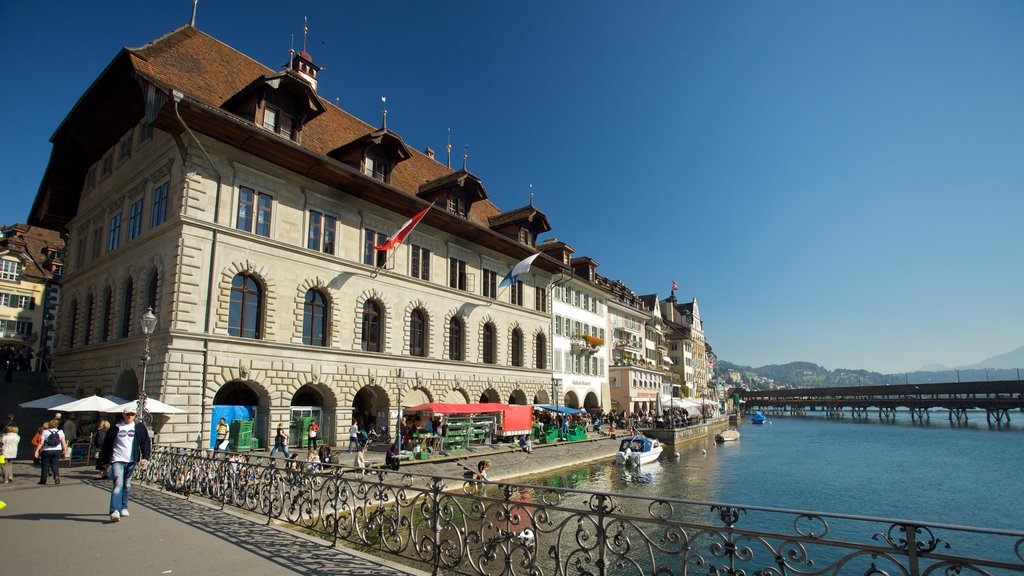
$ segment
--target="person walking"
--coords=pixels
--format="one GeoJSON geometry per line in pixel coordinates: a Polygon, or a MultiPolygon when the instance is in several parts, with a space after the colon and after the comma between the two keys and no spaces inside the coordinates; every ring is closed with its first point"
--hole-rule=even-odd
{"type": "Polygon", "coordinates": [[[57,420],[51,420],[48,425],[48,429],[42,434],[42,444],[36,449],[35,456],[41,460],[41,471],[39,484],[43,485],[47,483],[48,472],[52,474],[55,484],[60,484],[59,467],[59,460],[65,455],[67,448],[66,440],[57,420]]]}
{"type": "Polygon", "coordinates": [[[0,482],[9,483],[13,481],[13,461],[17,458],[19,445],[20,441],[19,430],[17,426],[7,426],[0,440],[0,445],[2,445],[2,453],[4,460],[2,468],[2,477],[0,477],[0,482]]]}
{"type": "Polygon", "coordinates": [[[287,441],[288,435],[285,430],[283,423],[279,423],[275,436],[275,443],[270,453],[270,458],[274,457],[275,453],[279,450],[284,454],[285,458],[289,458],[290,454],[287,449],[287,441]]]}
{"type": "Polygon", "coordinates": [[[135,408],[130,407],[123,410],[122,419],[117,425],[110,427],[106,434],[98,463],[102,466],[110,466],[113,483],[110,499],[109,511],[111,523],[129,516],[128,506],[131,489],[130,479],[137,465],[142,468],[146,466],[151,456],[151,444],[149,434],[144,424],[135,420],[136,412],[135,408]]]}
{"type": "Polygon", "coordinates": [[[348,449],[348,453],[352,453],[354,449],[358,451],[359,447],[359,428],[356,420],[353,419],[350,429],[348,449]]]}
{"type": "Polygon", "coordinates": [[[93,435],[91,441],[90,450],[93,457],[96,461],[95,469],[100,471],[96,479],[102,480],[106,478],[106,472],[107,466],[99,465],[99,458],[107,432],[110,427],[110,423],[106,420],[102,420],[97,426],[97,430],[93,435]]]}

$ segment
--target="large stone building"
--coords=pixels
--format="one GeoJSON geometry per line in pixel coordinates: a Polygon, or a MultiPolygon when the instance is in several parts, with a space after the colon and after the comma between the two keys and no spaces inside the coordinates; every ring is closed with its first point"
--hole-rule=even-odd
{"type": "Polygon", "coordinates": [[[552,293],[553,335],[552,354],[554,359],[552,389],[558,403],[575,408],[607,410],[609,347],[607,343],[608,324],[607,293],[598,283],[597,262],[588,257],[573,257],[574,250],[562,241],[551,239],[539,246],[542,251],[571,269],[566,276],[556,278],[552,293]]]}
{"type": "Polygon", "coordinates": [[[62,274],[65,243],[58,232],[41,227],[17,224],[0,228],[0,345],[16,351],[26,347],[31,353],[29,367],[34,370],[43,367],[52,353],[54,341],[54,323],[60,296],[60,278],[62,274]]]}
{"type": "Polygon", "coordinates": [[[669,354],[673,364],[673,369],[682,379],[686,396],[708,398],[709,373],[706,342],[698,305],[696,299],[682,304],[678,303],[674,293],[660,303],[663,317],[667,328],[666,334],[669,345],[669,354]]]}
{"type": "MultiPolygon", "coordinates": [[[[60,381],[75,382],[80,391],[136,397],[142,373],[139,358],[145,343],[139,319],[149,308],[158,317],[146,382],[148,394],[188,412],[155,421],[160,440],[166,444],[210,446],[210,430],[219,414],[243,414],[255,419],[254,434],[265,442],[272,427],[302,416],[322,417],[328,439],[344,434],[351,418],[377,427],[393,422],[400,394],[405,407],[424,401],[474,402],[484,400],[520,403],[546,398],[551,385],[551,281],[568,273],[570,266],[542,254],[514,287],[499,295],[494,285],[515,263],[536,252],[536,236],[550,229],[544,216],[526,208],[504,213],[490,202],[482,181],[464,168],[455,171],[408,147],[385,123],[374,128],[316,95],[318,68],[306,51],[295,54],[287,70],[271,70],[189,25],[141,47],[122,50],[83,95],[53,136],[51,157],[29,221],[68,232],[68,258],[55,361],[60,381]],[[389,252],[375,250],[402,222],[434,203],[403,245],[389,252]]],[[[601,390],[589,380],[580,390],[601,390]]]]}

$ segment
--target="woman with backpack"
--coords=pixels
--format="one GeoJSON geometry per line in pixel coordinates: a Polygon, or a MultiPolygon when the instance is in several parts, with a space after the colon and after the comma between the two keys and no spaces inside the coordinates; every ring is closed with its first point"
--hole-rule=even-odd
{"type": "Polygon", "coordinates": [[[44,431],[41,437],[42,441],[40,446],[36,450],[35,456],[41,460],[41,472],[39,484],[43,485],[47,483],[48,471],[52,473],[55,483],[60,485],[59,466],[59,461],[66,454],[67,446],[63,431],[59,429],[59,421],[51,420],[48,425],[48,429],[44,431]]]}

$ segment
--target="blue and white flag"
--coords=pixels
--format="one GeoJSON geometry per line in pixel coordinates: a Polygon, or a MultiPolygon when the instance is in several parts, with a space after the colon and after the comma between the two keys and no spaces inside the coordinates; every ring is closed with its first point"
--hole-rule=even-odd
{"type": "Polygon", "coordinates": [[[498,285],[498,288],[500,288],[514,284],[519,276],[529,271],[533,261],[541,254],[539,253],[532,255],[517,263],[498,285]]]}

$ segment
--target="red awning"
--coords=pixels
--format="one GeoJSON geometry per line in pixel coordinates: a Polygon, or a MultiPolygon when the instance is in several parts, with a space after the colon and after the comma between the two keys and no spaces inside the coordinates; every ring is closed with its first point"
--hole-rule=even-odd
{"type": "Polygon", "coordinates": [[[499,403],[481,403],[471,404],[449,403],[433,403],[428,403],[402,409],[406,412],[415,412],[426,411],[443,414],[464,414],[487,413],[500,412],[506,409],[507,405],[499,403]]]}

